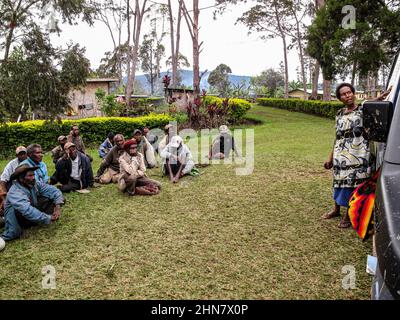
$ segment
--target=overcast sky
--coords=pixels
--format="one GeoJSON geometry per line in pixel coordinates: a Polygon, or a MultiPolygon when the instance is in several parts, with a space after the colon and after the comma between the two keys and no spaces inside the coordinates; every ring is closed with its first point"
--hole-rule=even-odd
{"type": "MultiPolygon", "coordinates": [[[[219,63],[224,63],[231,67],[233,74],[253,76],[268,68],[279,68],[279,63],[283,60],[282,45],[279,39],[265,41],[260,39],[257,34],[248,35],[248,29],[242,24],[235,25],[235,20],[249,7],[245,5],[238,5],[231,8],[222,16],[218,16],[217,21],[213,19],[213,8],[201,10],[200,17],[200,41],[204,42],[200,60],[200,69],[212,71],[219,63]]],[[[51,39],[53,44],[64,45],[71,40],[80,44],[86,48],[86,55],[90,60],[92,69],[97,68],[105,52],[113,49],[112,41],[107,28],[100,22],[96,22],[92,28],[81,22],[76,26],[62,25],[62,32],[60,36],[52,35],[51,39]]],[[[191,41],[186,24],[182,19],[181,52],[192,62],[192,52],[191,41]]],[[[299,64],[297,53],[293,50],[289,55],[290,80],[296,80],[296,68],[299,64]]],[[[200,8],[204,8],[214,4],[214,0],[200,0],[200,8]]],[[[166,37],[165,46],[169,57],[169,37],[166,37]]],[[[154,0],[160,3],[166,3],[168,0],[154,0]]],[[[192,1],[186,0],[187,5],[191,8],[192,1]]],[[[142,35],[149,31],[143,30],[142,35]]],[[[164,64],[163,70],[167,69],[164,64]]]]}

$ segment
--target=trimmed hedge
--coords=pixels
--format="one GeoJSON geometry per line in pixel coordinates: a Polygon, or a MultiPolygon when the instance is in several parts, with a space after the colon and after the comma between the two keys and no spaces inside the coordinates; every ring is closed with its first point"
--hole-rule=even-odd
{"type": "MultiPolygon", "coordinates": [[[[251,103],[246,100],[237,98],[230,98],[228,101],[228,119],[234,122],[243,118],[246,113],[251,107],[251,103]]],[[[202,103],[204,107],[206,107],[211,104],[216,103],[217,107],[221,107],[224,99],[214,96],[206,96],[202,98],[202,103]]]]}
{"type": "Polygon", "coordinates": [[[33,143],[39,143],[42,147],[44,151],[48,151],[58,145],[57,138],[61,135],[68,135],[71,127],[74,123],[78,125],[85,144],[90,145],[98,145],[102,143],[109,132],[120,133],[127,137],[131,137],[135,129],[146,127],[153,128],[162,128],[171,121],[175,120],[172,116],[161,114],[151,114],[148,116],[133,118],[111,117],[88,118],[75,120],[64,120],[60,123],[54,122],[46,122],[43,120],[29,121],[18,123],[8,123],[0,126],[0,156],[5,156],[14,155],[15,148],[20,145],[28,146],[33,143]]]}
{"type": "Polygon", "coordinates": [[[343,108],[343,104],[339,102],[331,102],[310,100],[292,99],[286,99],[264,98],[260,98],[256,100],[259,105],[266,106],[283,109],[310,114],[316,115],[329,118],[334,119],[338,111],[343,108]]]}

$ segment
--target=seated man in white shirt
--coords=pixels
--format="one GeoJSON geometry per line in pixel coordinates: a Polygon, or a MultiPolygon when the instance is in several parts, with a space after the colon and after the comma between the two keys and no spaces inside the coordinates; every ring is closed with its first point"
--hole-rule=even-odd
{"type": "Polygon", "coordinates": [[[170,142],[163,150],[160,155],[163,160],[163,173],[169,176],[171,182],[176,183],[180,180],[179,179],[185,175],[190,174],[195,165],[192,156],[191,152],[187,145],[183,144],[183,139],[179,136],[173,136],[170,142]]]}
{"type": "Polygon", "coordinates": [[[64,147],[66,154],[60,159],[59,159],[56,165],[56,173],[51,179],[62,184],[60,188],[61,192],[68,192],[86,189],[92,186],[94,182],[93,173],[90,160],[86,155],[78,151],[75,145],[71,142],[67,142],[64,147]]]}
{"type": "Polygon", "coordinates": [[[11,175],[15,172],[15,170],[21,162],[27,159],[27,150],[24,146],[20,146],[16,148],[16,155],[17,157],[9,162],[6,166],[0,178],[0,189],[3,189],[8,191],[11,186],[11,182],[10,179],[11,175]]]}
{"type": "Polygon", "coordinates": [[[0,178],[0,228],[5,224],[2,217],[4,213],[4,204],[7,194],[8,190],[12,187],[11,175],[15,172],[15,170],[21,162],[27,159],[27,150],[24,146],[20,146],[16,148],[16,158],[10,161],[6,166],[0,178]]]}

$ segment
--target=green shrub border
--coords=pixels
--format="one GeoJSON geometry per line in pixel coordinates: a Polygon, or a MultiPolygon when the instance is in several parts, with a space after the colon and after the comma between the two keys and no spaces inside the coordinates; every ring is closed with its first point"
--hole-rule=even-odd
{"type": "Polygon", "coordinates": [[[14,156],[15,148],[20,145],[28,146],[33,143],[37,143],[41,145],[44,151],[49,151],[58,144],[57,139],[59,135],[68,135],[72,125],[76,124],[79,126],[82,137],[88,146],[99,146],[104,140],[109,132],[120,133],[127,137],[132,137],[134,129],[142,129],[143,127],[156,128],[162,128],[171,121],[176,120],[172,117],[165,114],[151,114],[147,116],[133,118],[113,117],[108,117],[88,118],[73,120],[64,120],[60,122],[47,122],[43,120],[29,121],[18,123],[7,123],[0,126],[0,157],[5,157],[14,156]]]}
{"type": "Polygon", "coordinates": [[[313,101],[304,100],[296,99],[286,99],[264,98],[257,99],[257,103],[262,106],[267,106],[292,111],[305,113],[329,118],[334,119],[338,111],[343,108],[343,104],[339,102],[313,101]]]}

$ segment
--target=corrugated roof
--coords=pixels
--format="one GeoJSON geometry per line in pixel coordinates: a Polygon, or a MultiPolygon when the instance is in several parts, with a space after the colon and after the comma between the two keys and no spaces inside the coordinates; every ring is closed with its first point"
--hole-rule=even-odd
{"type": "Polygon", "coordinates": [[[110,78],[92,78],[90,79],[85,80],[88,82],[118,82],[119,80],[120,79],[110,78]]]}

